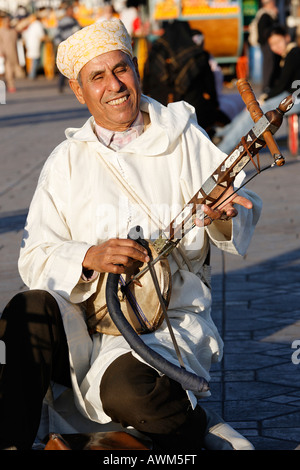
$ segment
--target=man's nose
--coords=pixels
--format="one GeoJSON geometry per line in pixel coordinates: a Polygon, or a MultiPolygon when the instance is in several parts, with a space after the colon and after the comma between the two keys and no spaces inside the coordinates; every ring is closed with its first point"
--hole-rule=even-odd
{"type": "Polygon", "coordinates": [[[122,86],[122,82],[116,75],[112,74],[107,78],[107,85],[106,85],[109,90],[114,91],[119,91],[122,86]]]}

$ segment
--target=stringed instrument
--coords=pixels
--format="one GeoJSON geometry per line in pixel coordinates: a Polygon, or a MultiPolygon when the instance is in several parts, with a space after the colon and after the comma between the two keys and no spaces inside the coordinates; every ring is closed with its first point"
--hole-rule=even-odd
{"type": "MultiPolygon", "coordinates": [[[[273,158],[271,166],[280,166],[286,163],[273,136],[281,125],[284,115],[293,105],[293,96],[291,95],[282,100],[277,108],[264,114],[261,109],[247,80],[242,79],[237,82],[238,89],[255,124],[252,128],[224,160],[177,216],[171,222],[154,242],[145,242],[141,233],[140,242],[147,246],[150,259],[150,263],[141,266],[133,276],[118,276],[118,299],[123,315],[137,334],[149,333],[157,329],[161,324],[165,316],[163,310],[168,308],[172,288],[170,268],[167,257],[177,246],[184,236],[195,227],[195,218],[201,216],[198,211],[203,203],[216,208],[218,202],[233,183],[237,174],[251,161],[257,172],[261,171],[258,152],[267,146],[273,158]],[[154,277],[159,285],[154,289],[154,277]],[[159,287],[160,299],[157,293],[157,287],[159,287]]],[[[105,287],[109,274],[102,273],[99,279],[97,292],[86,301],[86,314],[89,331],[115,335],[123,334],[112,319],[107,307],[105,287]]]]}

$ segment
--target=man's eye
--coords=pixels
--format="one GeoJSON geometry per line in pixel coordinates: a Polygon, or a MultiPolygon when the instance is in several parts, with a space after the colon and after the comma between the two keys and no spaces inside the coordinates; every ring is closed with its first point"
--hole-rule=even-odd
{"type": "Polygon", "coordinates": [[[117,74],[124,73],[127,71],[127,68],[123,67],[121,68],[119,68],[115,70],[116,75],[117,74]]]}

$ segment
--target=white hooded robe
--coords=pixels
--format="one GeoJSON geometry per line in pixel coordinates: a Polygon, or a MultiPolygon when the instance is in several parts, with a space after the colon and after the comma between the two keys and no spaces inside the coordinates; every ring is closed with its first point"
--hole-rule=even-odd
{"type": "MultiPolygon", "coordinates": [[[[115,237],[126,238],[131,227],[141,224],[146,238],[153,238],[157,229],[138,203],[134,203],[135,195],[147,205],[154,217],[165,228],[198,191],[206,180],[226,157],[207,137],[202,128],[198,126],[193,108],[185,102],[173,103],[166,107],[142,95],[141,110],[149,115],[151,123],[143,134],[117,152],[102,145],[95,135],[93,116],[79,129],[66,129],[66,139],[54,150],[44,165],[29,211],[19,258],[19,271],[26,285],[31,289],[46,289],[56,298],[61,311],[69,347],[71,373],[76,405],[85,417],[99,423],[106,423],[111,420],[103,411],[99,395],[99,385],[103,374],[110,363],[120,355],[131,350],[124,337],[97,334],[91,337],[86,326],[84,311],[84,301],[95,292],[98,278],[88,282],[82,282],[82,262],[89,247],[115,237]],[[119,185],[105,162],[109,163],[123,180],[133,199],[119,185]]],[[[254,193],[244,190],[240,192],[253,202],[252,211],[238,206],[239,215],[230,222],[216,222],[205,228],[194,228],[180,243],[189,260],[190,270],[183,258],[179,257],[179,265],[169,256],[172,278],[172,292],[168,312],[187,369],[209,380],[210,364],[221,359],[223,343],[211,316],[211,292],[202,279],[202,268],[208,248],[208,239],[221,249],[241,255],[245,254],[261,211],[261,201],[254,193]],[[225,234],[229,224],[229,236],[225,234]]],[[[165,323],[153,333],[142,335],[146,344],[172,362],[179,364],[165,323]]]]}

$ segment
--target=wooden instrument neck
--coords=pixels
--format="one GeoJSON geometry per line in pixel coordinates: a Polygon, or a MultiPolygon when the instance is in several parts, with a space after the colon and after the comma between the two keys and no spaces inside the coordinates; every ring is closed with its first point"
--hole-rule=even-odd
{"type": "Polygon", "coordinates": [[[214,205],[222,197],[225,192],[233,183],[238,173],[251,161],[259,174],[260,170],[259,157],[259,151],[267,146],[271,153],[274,163],[278,166],[282,166],[285,161],[273,136],[282,124],[283,116],[293,105],[293,97],[291,94],[283,100],[275,110],[270,111],[265,114],[262,111],[250,85],[244,78],[237,82],[238,89],[254,122],[253,128],[243,137],[239,143],[205,182],[199,190],[176,217],[171,222],[169,226],[164,231],[161,237],[156,243],[156,250],[160,253],[166,246],[169,241],[170,251],[173,245],[175,245],[195,226],[194,221],[196,217],[204,217],[201,208],[202,204],[214,205]],[[254,157],[258,158],[255,164],[254,157]]]}

